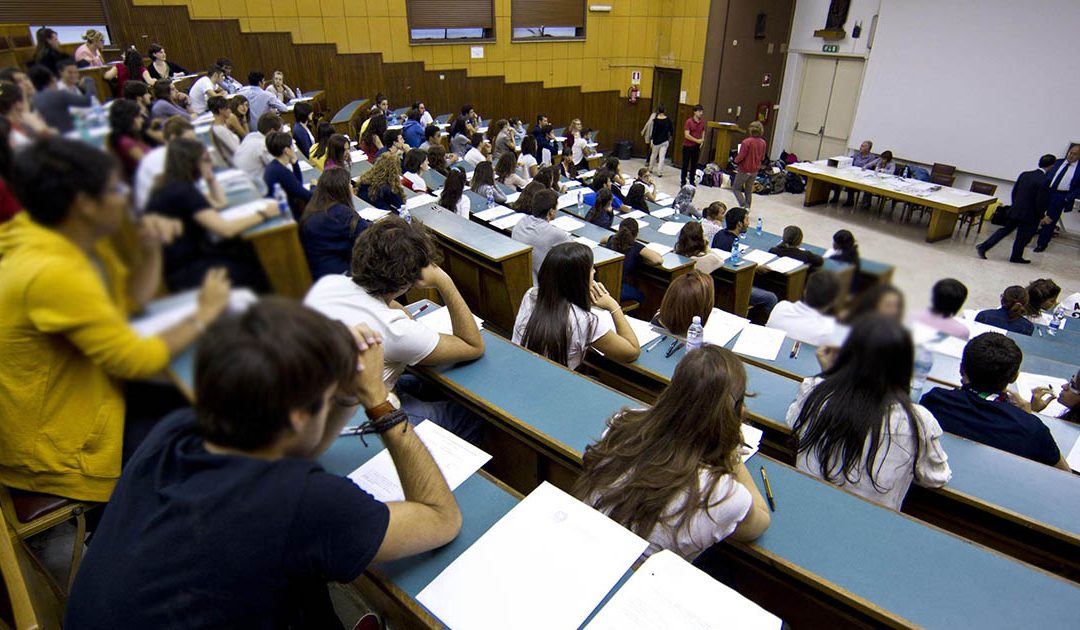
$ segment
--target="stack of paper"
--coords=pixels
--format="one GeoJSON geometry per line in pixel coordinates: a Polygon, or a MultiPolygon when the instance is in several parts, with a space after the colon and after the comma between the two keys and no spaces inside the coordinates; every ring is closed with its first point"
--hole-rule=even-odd
{"type": "Polygon", "coordinates": [[[745,260],[756,263],[760,265],[766,265],[777,257],[765,250],[749,250],[743,254],[742,258],[745,260]]]}
{"type": "Polygon", "coordinates": [[[578,628],[646,548],[648,543],[600,513],[545,482],[519,503],[419,593],[416,599],[448,627],[476,630],[514,628],[578,628]]]}
{"type": "Polygon", "coordinates": [[[705,324],[703,337],[704,343],[720,346],[724,346],[750,323],[749,320],[717,308],[713,308],[705,324]]]}
{"type": "Polygon", "coordinates": [[[557,209],[562,209],[578,204],[578,191],[572,191],[563,194],[558,198],[557,209]]]}
{"type": "MultiPolygon", "coordinates": [[[[417,321],[421,322],[427,327],[442,334],[451,335],[453,334],[451,317],[448,309],[444,306],[435,309],[425,308],[423,312],[417,312],[417,321]]],[[[482,328],[484,324],[484,320],[474,315],[472,316],[478,328],[482,328]]]]}
{"type": "Polygon", "coordinates": [[[651,250],[661,255],[662,256],[673,251],[673,248],[667,246],[660,243],[653,242],[645,245],[645,249],[651,250]]]}
{"type": "Polygon", "coordinates": [[[673,236],[679,234],[679,233],[685,224],[683,223],[672,221],[666,221],[656,229],[657,231],[663,234],[673,236]]]}
{"type": "MultiPolygon", "coordinates": [[[[414,427],[415,433],[427,448],[451,490],[458,487],[485,464],[492,456],[429,420],[425,420],[414,427]]],[[[384,503],[406,500],[398,474],[388,451],[383,450],[350,474],[348,478],[379,501],[384,503]]]]}
{"type": "Polygon", "coordinates": [[[366,160],[367,158],[366,154],[360,150],[355,150],[350,152],[350,159],[353,164],[355,164],[366,160]]]}
{"type": "Polygon", "coordinates": [[[496,206],[496,207],[478,212],[473,215],[481,220],[488,221],[504,216],[513,212],[514,211],[503,206],[496,206]]]}
{"type": "Polygon", "coordinates": [[[525,214],[516,212],[490,222],[492,223],[489,224],[498,229],[503,230],[510,229],[525,217],[525,214]]]}
{"type": "Polygon", "coordinates": [[[377,221],[391,213],[388,211],[369,206],[357,210],[360,217],[372,222],[377,221]]]}
{"type": "Polygon", "coordinates": [[[586,224],[568,215],[562,215],[550,222],[552,226],[556,227],[565,231],[569,232],[582,227],[586,224]]]}
{"type": "Polygon", "coordinates": [[[749,324],[744,327],[732,349],[736,353],[771,361],[775,361],[786,336],[784,331],[765,327],[753,324],[749,324]]]}
{"type": "Polygon", "coordinates": [[[219,216],[226,221],[233,221],[255,215],[261,210],[265,212],[277,212],[277,208],[273,201],[266,199],[260,199],[230,207],[219,211],[219,216]]]}
{"type": "Polygon", "coordinates": [[[645,630],[668,629],[721,630],[736,628],[743,630],[780,630],[782,621],[727,586],[711,577],[671,551],[662,550],[649,558],[605,605],[587,626],[585,630],[645,630]]]}

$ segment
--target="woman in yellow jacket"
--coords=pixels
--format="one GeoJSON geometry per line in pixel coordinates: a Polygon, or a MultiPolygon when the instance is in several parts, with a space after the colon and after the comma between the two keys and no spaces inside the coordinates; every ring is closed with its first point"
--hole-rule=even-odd
{"type": "Polygon", "coordinates": [[[153,296],[161,276],[161,246],[177,235],[176,222],[148,215],[139,221],[139,261],[130,274],[107,240],[128,217],[129,191],[120,179],[115,161],[103,152],[76,141],[54,138],[21,150],[13,166],[12,188],[25,209],[0,230],[0,482],[10,487],[88,501],[107,501],[120,473],[125,421],[123,380],[145,378],[164,370],[171,356],[189,346],[203,328],[219,316],[228,301],[229,282],[222,272],[207,274],[195,314],[155,337],[141,338],[127,323],[128,314],[153,296]]]}

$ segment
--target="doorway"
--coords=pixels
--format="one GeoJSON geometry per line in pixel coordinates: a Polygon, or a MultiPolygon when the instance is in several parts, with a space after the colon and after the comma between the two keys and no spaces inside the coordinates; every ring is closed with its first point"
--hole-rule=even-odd
{"type": "Polygon", "coordinates": [[[654,112],[659,105],[664,105],[667,114],[674,122],[678,117],[678,106],[680,97],[682,73],[682,69],[654,67],[653,78],[653,85],[651,101],[654,112]]]}
{"type": "Polygon", "coordinates": [[[865,61],[861,58],[844,58],[817,56],[808,56],[804,65],[797,112],[790,143],[791,149],[801,160],[815,160],[847,153],[848,141],[852,125],[864,70],[865,61]]]}

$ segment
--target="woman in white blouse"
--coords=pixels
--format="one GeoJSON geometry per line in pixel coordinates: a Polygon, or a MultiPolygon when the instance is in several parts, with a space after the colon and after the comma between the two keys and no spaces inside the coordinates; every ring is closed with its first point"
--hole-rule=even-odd
{"type": "Polygon", "coordinates": [[[894,319],[879,315],[867,315],[856,321],[841,349],[822,347],[817,352],[823,370],[821,375],[804,380],[795,401],[788,410],[787,421],[798,438],[797,467],[802,470],[891,509],[899,510],[912,481],[924,487],[942,487],[952,478],[946,455],[940,443],[942,429],[929,410],[910,401],[910,384],[913,374],[914,347],[909,332],[894,319]]]}
{"type": "Polygon", "coordinates": [[[583,471],[576,488],[578,496],[651,543],[647,555],[666,548],[691,561],[714,544],[728,537],[742,542],[757,539],[771,524],[768,507],[741,458],[743,403],[748,379],[741,361],[728,349],[709,345],[689,353],[678,363],[670,384],[651,409],[621,411],[610,420],[607,431],[597,443],[586,448],[583,459],[583,471]]]}

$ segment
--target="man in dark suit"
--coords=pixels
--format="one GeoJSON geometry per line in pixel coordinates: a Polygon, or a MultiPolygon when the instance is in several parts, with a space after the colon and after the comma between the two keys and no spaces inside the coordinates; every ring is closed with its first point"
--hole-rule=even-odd
{"type": "Polygon", "coordinates": [[[1063,211],[1070,211],[1075,201],[1080,195],[1080,144],[1074,142],[1069,148],[1065,160],[1058,160],[1048,172],[1049,180],[1049,199],[1047,209],[1047,215],[1051,220],[1041,227],[1034,252],[1041,252],[1045,250],[1054,233],[1054,229],[1063,211]]]}
{"type": "Polygon", "coordinates": [[[1046,226],[1051,222],[1049,217],[1045,216],[1050,193],[1048,172],[1055,164],[1056,157],[1048,153],[1039,159],[1039,168],[1021,173],[1012,190],[1012,203],[1008,215],[1008,222],[991,235],[986,241],[976,246],[980,258],[986,259],[986,252],[1012,232],[1016,231],[1010,262],[1026,264],[1031,262],[1023,258],[1023,250],[1036,233],[1040,225],[1046,226]]]}

